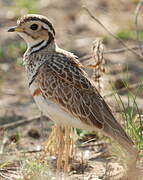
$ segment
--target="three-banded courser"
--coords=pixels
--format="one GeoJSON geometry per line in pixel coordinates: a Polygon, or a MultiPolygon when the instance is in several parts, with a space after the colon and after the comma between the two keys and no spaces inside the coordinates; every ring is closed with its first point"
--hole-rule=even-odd
{"type": "Polygon", "coordinates": [[[57,124],[61,125],[67,125],[78,128],[94,131],[98,130],[102,132],[115,140],[128,151],[132,158],[136,158],[137,151],[133,146],[133,142],[121,126],[114,117],[110,109],[106,103],[97,90],[93,82],[89,78],[87,74],[85,73],[84,68],[78,60],[76,56],[71,53],[64,50],[58,47],[56,42],[55,35],[55,31],[53,26],[49,20],[45,17],[40,15],[26,15],[17,21],[17,26],[13,27],[8,30],[10,32],[17,32],[26,42],[28,47],[23,59],[25,66],[27,74],[28,79],[29,87],[34,98],[36,103],[41,111],[57,124]]]}

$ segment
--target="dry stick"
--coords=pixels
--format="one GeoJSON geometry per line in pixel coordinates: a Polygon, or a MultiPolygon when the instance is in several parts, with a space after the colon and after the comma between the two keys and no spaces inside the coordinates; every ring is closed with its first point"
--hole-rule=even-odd
{"type": "MultiPolygon", "coordinates": [[[[137,45],[129,48],[125,48],[113,49],[104,51],[103,54],[116,54],[125,52],[131,50],[136,50],[142,48],[143,48],[143,45],[139,45],[141,46],[137,45]]],[[[87,60],[92,58],[94,56],[92,55],[87,55],[85,56],[80,58],[80,61],[83,62],[87,60]]]]}
{"type": "Polygon", "coordinates": [[[95,61],[95,64],[93,65],[87,65],[90,66],[93,68],[94,68],[94,79],[96,83],[97,81],[97,84],[99,92],[100,92],[101,89],[100,78],[103,73],[103,65],[105,61],[104,60],[103,54],[104,50],[104,46],[102,42],[103,42],[103,40],[99,38],[97,38],[93,43],[93,57],[95,61]]]}
{"type": "Polygon", "coordinates": [[[17,96],[28,97],[29,95],[22,94],[20,93],[9,92],[1,90],[0,93],[1,94],[11,96],[17,96]]]}
{"type": "Polygon", "coordinates": [[[143,4],[143,0],[140,0],[137,5],[135,12],[135,24],[136,36],[137,42],[140,48],[139,47],[141,54],[142,57],[142,51],[141,42],[139,38],[139,33],[138,22],[138,18],[141,8],[143,4]]]}
{"type": "MultiPolygon", "coordinates": [[[[32,153],[30,154],[35,153],[43,152],[43,148],[42,147],[39,149],[29,150],[25,151],[27,150],[23,151],[18,151],[19,155],[21,153],[22,154],[26,154],[30,153],[28,154],[32,153]]],[[[15,154],[15,151],[11,152],[5,153],[0,154],[0,156],[13,155],[15,154]]]]}
{"type": "Polygon", "coordinates": [[[31,123],[31,122],[39,119],[39,121],[41,116],[38,115],[38,116],[31,117],[27,119],[21,120],[14,122],[1,125],[0,124],[0,129],[5,129],[12,128],[22,125],[22,124],[31,123]]]}
{"type": "Polygon", "coordinates": [[[88,8],[84,7],[83,7],[88,13],[90,17],[94,20],[107,32],[114,38],[117,40],[125,47],[130,51],[135,54],[141,58],[143,57],[143,56],[142,56],[132,49],[127,46],[124,42],[125,41],[123,41],[119,38],[117,37],[104,26],[94,15],[90,12],[88,8]]]}

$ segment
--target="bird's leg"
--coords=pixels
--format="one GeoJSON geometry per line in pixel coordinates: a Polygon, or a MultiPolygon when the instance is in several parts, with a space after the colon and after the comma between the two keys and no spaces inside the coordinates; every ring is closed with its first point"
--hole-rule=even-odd
{"type": "Polygon", "coordinates": [[[58,153],[54,151],[58,148],[54,147],[57,146],[57,141],[56,143],[57,140],[57,136],[56,138],[57,132],[56,134],[57,129],[57,125],[55,125],[52,127],[52,131],[48,139],[44,144],[44,151],[45,153],[49,152],[50,154],[55,155],[58,153]]]}
{"type": "Polygon", "coordinates": [[[58,141],[58,147],[57,162],[57,170],[59,171],[62,167],[62,163],[64,151],[65,142],[64,141],[64,132],[63,132],[61,127],[59,127],[61,126],[57,127],[57,133],[58,137],[57,135],[58,141]]]}
{"type": "Polygon", "coordinates": [[[57,157],[57,171],[59,171],[62,167],[64,170],[65,175],[69,170],[70,168],[69,164],[69,160],[73,155],[73,128],[67,126],[63,127],[56,125],[52,127],[52,131],[48,139],[49,140],[44,143],[44,151],[45,153],[49,152],[52,155],[56,157],[57,157]]]}
{"type": "Polygon", "coordinates": [[[72,132],[72,128],[70,127],[65,127],[65,142],[64,155],[65,153],[64,160],[64,171],[66,174],[69,170],[70,168],[69,160],[72,156],[73,152],[73,145],[72,132]]]}

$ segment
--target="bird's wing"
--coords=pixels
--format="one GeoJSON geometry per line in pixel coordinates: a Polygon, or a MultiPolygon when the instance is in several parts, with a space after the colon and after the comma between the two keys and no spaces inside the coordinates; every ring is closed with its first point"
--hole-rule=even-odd
{"type": "Polygon", "coordinates": [[[86,124],[103,130],[104,133],[110,136],[118,141],[121,145],[125,146],[133,144],[131,140],[127,135],[121,126],[116,120],[112,114],[110,109],[104,100],[100,95],[94,86],[91,82],[87,77],[85,73],[80,66],[81,66],[72,56],[72,58],[62,55],[60,56],[55,54],[52,58],[39,69],[39,73],[37,80],[42,91],[44,96],[51,99],[54,102],[58,104],[66,111],[72,114],[86,124]]]}
{"type": "Polygon", "coordinates": [[[86,78],[86,74],[84,70],[83,71],[83,66],[79,62],[77,58],[70,53],[65,55],[66,54],[59,53],[55,54],[53,54],[48,62],[48,70],[52,72],[58,76],[56,77],[58,77],[63,80],[69,84],[72,84],[72,86],[82,89],[90,91],[89,90],[91,89],[91,85],[90,81],[86,78]]]}

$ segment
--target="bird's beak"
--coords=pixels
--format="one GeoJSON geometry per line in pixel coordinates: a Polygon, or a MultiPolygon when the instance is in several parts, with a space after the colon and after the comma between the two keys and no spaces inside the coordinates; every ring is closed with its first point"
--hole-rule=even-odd
{"type": "Polygon", "coordinates": [[[17,26],[13,27],[10,27],[8,30],[8,32],[23,32],[23,29],[17,26]]]}

